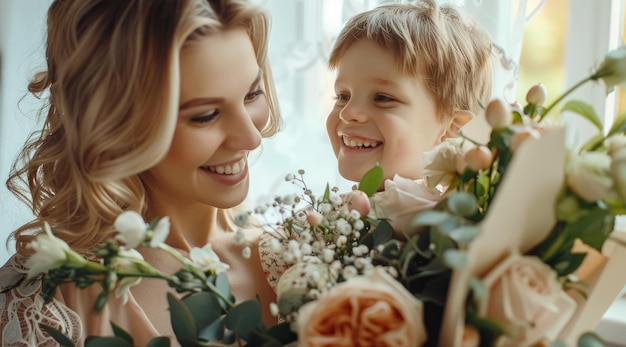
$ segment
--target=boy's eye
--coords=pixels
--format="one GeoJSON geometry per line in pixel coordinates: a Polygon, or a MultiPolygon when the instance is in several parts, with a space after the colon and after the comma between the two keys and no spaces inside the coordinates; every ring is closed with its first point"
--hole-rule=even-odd
{"type": "Polygon", "coordinates": [[[260,89],[258,89],[250,93],[248,93],[245,97],[245,101],[247,102],[256,100],[260,95],[264,94],[264,91],[260,89]]]}
{"type": "Polygon", "coordinates": [[[216,118],[219,114],[220,113],[219,109],[215,109],[213,110],[207,114],[202,115],[191,118],[191,121],[195,123],[204,123],[209,122],[216,118]]]}
{"type": "Polygon", "coordinates": [[[344,93],[338,93],[335,97],[336,102],[335,103],[336,105],[341,107],[345,106],[350,99],[350,97],[348,94],[344,93]]]}
{"type": "Polygon", "coordinates": [[[379,102],[390,102],[395,101],[397,100],[393,98],[386,95],[378,94],[374,97],[374,101],[379,102]]]}

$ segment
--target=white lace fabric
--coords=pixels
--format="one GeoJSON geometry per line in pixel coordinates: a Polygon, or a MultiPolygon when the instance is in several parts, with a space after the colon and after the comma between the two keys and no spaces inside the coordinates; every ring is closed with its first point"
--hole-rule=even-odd
{"type": "Polygon", "coordinates": [[[83,329],[80,316],[56,298],[44,305],[44,300],[41,294],[41,280],[27,281],[26,276],[25,257],[15,254],[0,270],[0,291],[13,287],[12,289],[0,294],[0,339],[2,347],[58,346],[60,345],[41,328],[39,324],[44,324],[60,331],[78,345],[81,338],[83,329]]]}

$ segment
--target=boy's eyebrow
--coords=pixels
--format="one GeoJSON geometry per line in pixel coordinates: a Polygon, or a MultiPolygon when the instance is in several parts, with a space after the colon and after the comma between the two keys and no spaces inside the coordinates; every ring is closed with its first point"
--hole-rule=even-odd
{"type": "Polygon", "coordinates": [[[371,80],[374,84],[392,86],[392,87],[396,87],[399,85],[395,82],[390,80],[379,78],[372,78],[371,80]]]}
{"type": "MultiPolygon", "coordinates": [[[[224,102],[225,99],[221,97],[211,97],[207,98],[196,98],[188,101],[181,105],[179,108],[181,111],[192,107],[204,104],[211,104],[224,102]]],[[[259,69],[256,77],[252,83],[249,90],[253,90],[257,86],[261,80],[263,73],[262,69],[259,69]]]]}

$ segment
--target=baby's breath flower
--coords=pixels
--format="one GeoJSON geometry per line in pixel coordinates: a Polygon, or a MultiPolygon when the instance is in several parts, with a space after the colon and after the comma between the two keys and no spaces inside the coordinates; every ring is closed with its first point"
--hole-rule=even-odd
{"type": "Polygon", "coordinates": [[[285,181],[289,182],[294,180],[295,179],[295,175],[291,173],[290,173],[285,176],[285,181]]]}
{"type": "Polygon", "coordinates": [[[346,266],[345,268],[344,266],[342,273],[343,277],[347,280],[351,278],[356,277],[358,274],[358,270],[353,266],[346,266]]]}
{"type": "Polygon", "coordinates": [[[332,211],[333,207],[330,203],[324,202],[319,204],[318,205],[318,212],[324,215],[326,215],[330,213],[332,211]]]}
{"type": "Polygon", "coordinates": [[[323,255],[323,261],[326,263],[332,263],[334,259],[335,253],[333,250],[328,249],[324,249],[323,252],[322,257],[323,255]]]}
{"type": "Polygon", "coordinates": [[[244,211],[237,213],[234,218],[234,222],[237,227],[243,228],[247,226],[248,225],[250,213],[247,211],[244,211]]]}
{"type": "Polygon", "coordinates": [[[245,235],[243,231],[244,230],[239,229],[237,230],[236,230],[233,236],[234,242],[237,244],[243,244],[245,240],[245,235]]]}
{"type": "MultiPolygon", "coordinates": [[[[359,219],[357,219],[353,224],[354,231],[355,230],[362,230],[364,227],[365,226],[363,221],[359,219]]],[[[358,231],[355,231],[355,238],[360,236],[356,236],[356,233],[358,233],[358,231]]]]}
{"type": "Polygon", "coordinates": [[[246,259],[250,259],[251,255],[251,249],[249,245],[242,250],[242,256],[246,259]]]}
{"type": "Polygon", "coordinates": [[[277,317],[279,313],[279,308],[277,304],[278,303],[272,302],[269,306],[271,315],[275,317],[277,317]]]}

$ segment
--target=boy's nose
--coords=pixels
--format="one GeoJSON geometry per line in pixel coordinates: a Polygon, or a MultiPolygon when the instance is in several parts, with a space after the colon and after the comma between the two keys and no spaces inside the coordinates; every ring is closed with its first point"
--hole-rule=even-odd
{"type": "Polygon", "coordinates": [[[363,123],[369,119],[367,115],[359,105],[350,101],[343,107],[339,114],[340,119],[345,123],[352,123],[350,122],[363,123]]]}

